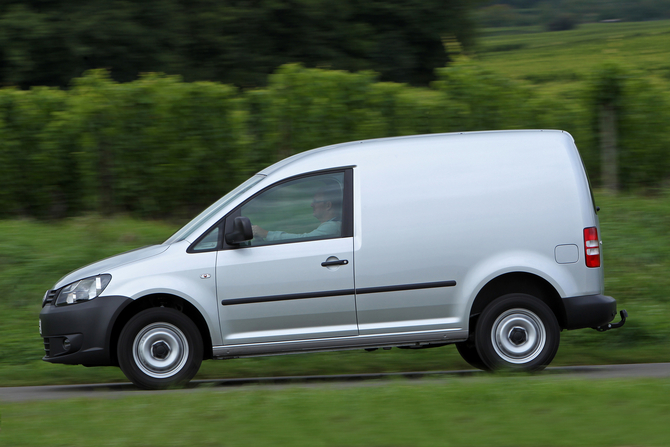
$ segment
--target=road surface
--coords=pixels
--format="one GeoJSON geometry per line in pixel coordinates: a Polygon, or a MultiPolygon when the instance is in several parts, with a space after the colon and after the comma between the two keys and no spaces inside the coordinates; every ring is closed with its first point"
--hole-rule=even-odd
{"type": "MultiPolygon", "coordinates": [[[[200,380],[191,382],[188,388],[180,390],[154,391],[141,391],[129,383],[95,384],[55,386],[0,387],[0,402],[14,402],[77,398],[116,398],[124,396],[154,393],[181,393],[205,389],[237,388],[248,385],[278,387],[287,386],[321,386],[325,383],[346,386],[358,386],[383,385],[386,378],[403,377],[414,379],[422,379],[416,383],[433,383],[441,377],[470,377],[485,376],[489,373],[475,370],[464,370],[460,371],[443,371],[348,375],[276,377],[238,379],[200,380]]],[[[568,378],[599,379],[628,378],[670,378],[670,362],[648,364],[581,366],[548,368],[540,373],[533,374],[530,378],[536,377],[561,379],[568,378]]]]}

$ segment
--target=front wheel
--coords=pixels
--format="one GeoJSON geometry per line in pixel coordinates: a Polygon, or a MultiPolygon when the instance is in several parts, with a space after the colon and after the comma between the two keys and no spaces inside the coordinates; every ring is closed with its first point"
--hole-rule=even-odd
{"type": "Polygon", "coordinates": [[[475,337],[476,349],[482,361],[492,370],[538,371],[544,369],[554,358],[558,349],[560,340],[560,328],[553,312],[543,301],[530,295],[522,294],[509,294],[496,299],[484,309],[477,323],[475,337]]]}
{"type": "Polygon", "coordinates": [[[161,389],[185,384],[193,378],[199,369],[203,355],[203,343],[198,329],[190,319],[179,311],[169,308],[160,307],[145,310],[132,317],[122,330],[118,343],[118,356],[120,368],[128,378],[137,386],[144,389],[161,389]]]}

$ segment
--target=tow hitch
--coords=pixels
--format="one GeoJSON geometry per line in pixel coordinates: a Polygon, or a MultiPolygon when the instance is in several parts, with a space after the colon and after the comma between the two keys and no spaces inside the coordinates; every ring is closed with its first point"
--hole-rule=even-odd
{"type": "Polygon", "coordinates": [[[594,328],[598,331],[603,332],[612,329],[614,329],[622,327],[625,323],[628,316],[628,315],[626,310],[622,310],[620,311],[621,321],[617,323],[610,323],[594,328]]]}

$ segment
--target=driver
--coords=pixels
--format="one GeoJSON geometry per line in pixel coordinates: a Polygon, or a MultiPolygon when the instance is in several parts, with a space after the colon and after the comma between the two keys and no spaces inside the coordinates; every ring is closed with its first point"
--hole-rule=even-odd
{"type": "Polygon", "coordinates": [[[321,187],[315,194],[311,206],[313,210],[313,216],[321,223],[316,229],[310,232],[299,234],[289,233],[282,231],[269,231],[264,229],[257,225],[253,225],[252,228],[254,237],[260,237],[270,241],[290,239],[338,237],[341,233],[341,212],[342,204],[341,191],[338,185],[321,187]]]}

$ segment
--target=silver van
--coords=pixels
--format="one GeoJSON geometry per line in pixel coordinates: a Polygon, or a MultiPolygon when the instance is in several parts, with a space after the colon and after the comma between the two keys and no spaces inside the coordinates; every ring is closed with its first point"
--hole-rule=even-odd
{"type": "Polygon", "coordinates": [[[39,323],[48,362],[92,366],[117,365],[138,387],[153,389],[182,384],[194,377],[203,360],[358,348],[401,347],[421,348],[454,344],[467,363],[484,370],[540,370],[551,362],[557,351],[562,329],[594,328],[605,330],[623,325],[626,313],[620,323],[611,323],[617,312],[615,299],[604,295],[599,222],[587,177],[572,136],[563,131],[531,130],[440,134],[361,141],[335,145],[300,153],[266,168],[220,199],[162,244],[139,249],[86,266],[63,277],[44,297],[39,323]]]}

